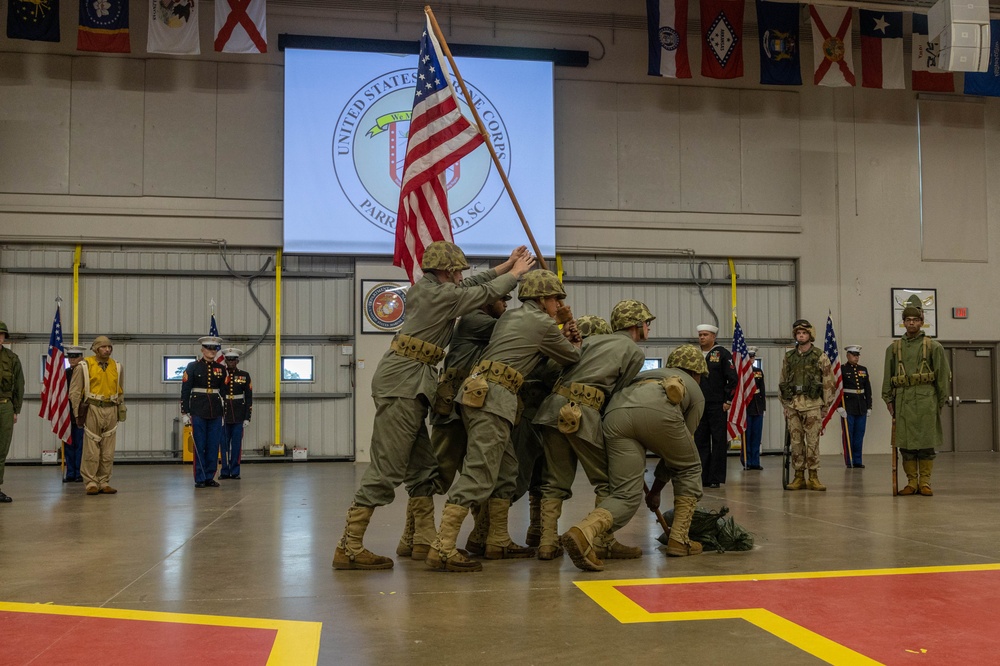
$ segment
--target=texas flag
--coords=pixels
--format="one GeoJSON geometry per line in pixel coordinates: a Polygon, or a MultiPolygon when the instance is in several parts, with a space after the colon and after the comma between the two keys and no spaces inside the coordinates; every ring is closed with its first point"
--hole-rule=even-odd
{"type": "Polygon", "coordinates": [[[648,40],[648,75],[675,78],[692,78],[689,62],[687,28],[688,0],[647,0],[648,40]]]}
{"type": "Polygon", "coordinates": [[[941,70],[936,67],[939,55],[939,44],[928,39],[928,22],[926,14],[912,14],[912,90],[917,91],[955,92],[955,78],[953,73],[941,70]]]}
{"type": "Polygon", "coordinates": [[[866,10],[861,9],[859,15],[862,62],[862,86],[868,88],[895,89],[905,89],[903,58],[903,33],[902,26],[903,16],[902,12],[886,12],[866,10]]]}
{"type": "Polygon", "coordinates": [[[813,37],[814,71],[814,85],[834,87],[852,87],[856,85],[853,63],[853,50],[851,34],[852,8],[824,7],[812,5],[810,9],[813,37]]]}
{"type": "Polygon", "coordinates": [[[709,78],[724,79],[743,77],[743,22],[744,4],[743,0],[700,0],[700,20],[702,31],[702,75],[709,78]]]}

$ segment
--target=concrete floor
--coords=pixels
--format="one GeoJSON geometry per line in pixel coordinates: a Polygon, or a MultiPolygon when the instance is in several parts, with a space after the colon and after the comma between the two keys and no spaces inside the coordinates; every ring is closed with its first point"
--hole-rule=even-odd
{"type": "MultiPolygon", "coordinates": [[[[783,492],[779,457],[765,457],[763,472],[742,472],[736,459],[730,457],[729,482],[719,490],[707,490],[701,504],[712,509],[726,503],[739,523],[757,535],[754,551],[667,559],[657,548],[658,527],[644,507],[618,537],[622,542],[642,546],[646,555],[635,561],[609,561],[604,573],[582,573],[568,561],[486,561],[480,574],[449,574],[430,571],[422,562],[398,561],[390,572],[333,572],[329,562],[344,525],[344,513],[365,466],[343,463],[248,464],[240,481],[222,481],[222,488],[194,490],[189,467],[118,465],[113,474],[117,496],[84,496],[82,484],[61,484],[57,468],[8,466],[3,488],[15,501],[0,507],[0,602],[24,602],[323,622],[319,664],[464,664],[474,661],[527,664],[669,660],[674,663],[807,664],[823,661],[741,620],[621,624],[573,584],[577,581],[751,574],[993,563],[1000,561],[1000,527],[995,520],[1000,456],[988,454],[939,454],[934,474],[935,497],[891,497],[888,455],[866,455],[866,469],[847,470],[838,457],[824,457],[821,478],[829,492],[783,492]]],[[[401,494],[391,506],[377,510],[365,544],[378,554],[393,555],[406,503],[401,494]]],[[[590,487],[578,478],[575,498],[565,505],[561,529],[585,515],[593,503],[590,487]]],[[[511,533],[523,544],[528,507],[524,499],[511,512],[511,533]]],[[[470,519],[459,541],[464,545],[470,519]]]]}

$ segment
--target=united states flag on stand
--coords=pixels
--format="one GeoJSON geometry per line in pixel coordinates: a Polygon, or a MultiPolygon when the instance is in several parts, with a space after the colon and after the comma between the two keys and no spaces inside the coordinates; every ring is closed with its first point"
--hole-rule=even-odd
{"type": "Polygon", "coordinates": [[[734,328],[734,335],[732,349],[733,360],[737,373],[738,381],[732,404],[729,411],[729,417],[727,428],[730,440],[740,437],[746,430],[747,424],[747,407],[753,399],[756,392],[756,384],[753,371],[753,363],[749,355],[743,332],[737,319],[734,328]]]}
{"type": "Polygon", "coordinates": [[[44,368],[43,381],[40,399],[41,405],[39,416],[51,422],[53,433],[62,441],[68,441],[70,434],[70,408],[65,366],[60,310],[57,306],[48,348],[48,354],[44,368]]]}
{"type": "Polygon", "coordinates": [[[824,417],[822,424],[822,428],[826,427],[838,407],[842,406],[843,398],[843,382],[836,338],[832,321],[832,315],[828,315],[824,346],[824,352],[830,361],[835,383],[835,395],[829,411],[824,417]]]}
{"type": "Polygon", "coordinates": [[[452,86],[446,60],[436,39],[428,16],[421,42],[413,109],[411,115],[396,224],[393,265],[404,268],[413,284],[421,275],[419,267],[425,247],[435,241],[453,241],[444,175],[447,169],[484,142],[484,138],[461,112],[457,96],[452,86]]]}
{"type": "MultiPolygon", "coordinates": [[[[219,334],[214,312],[211,315],[209,334],[210,336],[219,337],[219,334]]],[[[220,345],[220,349],[216,352],[215,359],[213,359],[217,362],[222,363],[224,362],[224,356],[220,345]]]]}

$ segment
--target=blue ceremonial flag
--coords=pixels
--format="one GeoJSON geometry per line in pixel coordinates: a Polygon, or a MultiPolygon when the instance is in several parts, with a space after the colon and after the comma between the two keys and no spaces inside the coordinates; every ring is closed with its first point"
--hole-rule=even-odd
{"type": "Polygon", "coordinates": [[[964,93],[968,95],[1000,96],[1000,20],[990,20],[990,56],[988,70],[982,73],[966,72],[964,78],[964,93]]]}
{"type": "Polygon", "coordinates": [[[756,4],[761,68],[760,75],[760,84],[771,85],[802,85],[800,69],[799,4],[793,4],[756,0],[756,4]]]}
{"type": "Polygon", "coordinates": [[[8,38],[38,41],[60,42],[59,21],[59,0],[8,0],[7,27],[6,33],[8,38]]]}

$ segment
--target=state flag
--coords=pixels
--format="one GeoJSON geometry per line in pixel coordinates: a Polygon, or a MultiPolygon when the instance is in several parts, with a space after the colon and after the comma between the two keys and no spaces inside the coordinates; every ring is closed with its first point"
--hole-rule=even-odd
{"type": "Polygon", "coordinates": [[[892,89],[905,89],[903,58],[903,12],[888,12],[865,10],[859,11],[860,35],[862,59],[862,86],[869,88],[892,89]]]}
{"type": "Polygon", "coordinates": [[[757,17],[761,70],[759,83],[767,85],[802,85],[800,60],[799,5],[796,4],[756,0],[757,17]]]}
{"type": "Polygon", "coordinates": [[[199,25],[197,0],[150,0],[147,52],[181,55],[200,55],[199,25]]]}
{"type": "Polygon", "coordinates": [[[648,44],[648,75],[674,78],[692,78],[688,52],[687,22],[688,12],[688,0],[647,0],[648,44]]]}
{"type": "Polygon", "coordinates": [[[743,0],[701,0],[700,5],[700,18],[702,30],[702,75],[709,78],[724,79],[739,78],[743,76],[743,50],[742,39],[744,4],[743,0]]]}
{"type": "Polygon", "coordinates": [[[84,51],[119,53],[130,53],[129,16],[129,0],[80,0],[77,50],[84,51]]]}
{"type": "Polygon", "coordinates": [[[215,29],[214,48],[217,52],[240,53],[267,53],[266,30],[266,0],[215,0],[215,29]]]}
{"type": "Polygon", "coordinates": [[[938,69],[939,48],[938,44],[928,39],[928,23],[926,14],[912,14],[912,71],[911,82],[913,91],[955,92],[955,74],[938,69]]]}
{"type": "Polygon", "coordinates": [[[51,0],[36,1],[28,0],[8,0],[7,23],[6,34],[8,38],[37,41],[60,42],[59,12],[59,0],[51,0]]]}
{"type": "Polygon", "coordinates": [[[987,71],[982,73],[976,72],[966,72],[964,76],[964,93],[968,95],[979,95],[1000,97],[1000,20],[992,19],[990,23],[990,57],[987,71]]]}
{"type": "Polygon", "coordinates": [[[814,84],[819,86],[838,87],[852,87],[856,85],[853,63],[853,48],[851,38],[852,8],[824,7],[812,5],[810,11],[812,30],[814,61],[814,84]]]}

